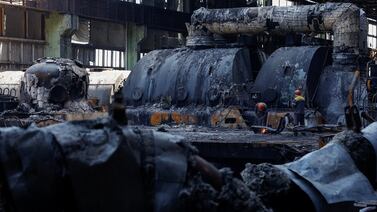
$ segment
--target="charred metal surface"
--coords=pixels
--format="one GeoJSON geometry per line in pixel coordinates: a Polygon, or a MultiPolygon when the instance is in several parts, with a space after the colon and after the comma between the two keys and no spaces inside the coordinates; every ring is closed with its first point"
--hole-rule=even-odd
{"type": "Polygon", "coordinates": [[[353,206],[355,201],[368,201],[377,199],[374,189],[375,183],[375,175],[374,171],[375,161],[374,150],[370,142],[363,135],[349,131],[345,131],[337,135],[330,143],[323,148],[307,155],[296,161],[276,167],[284,171],[295,184],[308,195],[317,211],[342,210],[353,206]],[[364,160],[368,160],[367,164],[364,160]]]}
{"type": "MultiPolygon", "coordinates": [[[[231,105],[238,106],[243,117],[249,125],[253,125],[252,116],[244,116],[251,112],[258,101],[262,101],[279,109],[292,107],[294,90],[299,89],[303,90],[308,106],[312,108],[318,108],[327,123],[332,124],[344,123],[343,109],[346,105],[348,86],[351,82],[353,72],[361,68],[360,59],[366,55],[367,23],[364,12],[353,4],[343,3],[328,3],[323,4],[287,7],[275,7],[208,9],[202,8],[194,12],[188,29],[189,33],[187,44],[188,48],[154,51],[146,56],[138,63],[125,84],[124,93],[127,106],[141,106],[134,111],[146,110],[145,114],[150,113],[156,105],[164,110],[171,110],[176,111],[189,106],[193,106],[195,111],[191,113],[201,121],[202,112],[206,113],[212,109],[207,107],[226,108],[231,105]],[[313,33],[334,32],[334,39],[332,53],[330,58],[330,48],[317,46],[288,47],[279,49],[271,55],[259,71],[254,65],[256,61],[261,64],[265,61],[252,52],[260,52],[257,48],[248,46],[244,48],[229,48],[233,45],[228,37],[244,35],[256,35],[263,32],[280,34],[299,33],[313,33]],[[221,45],[228,48],[215,48],[221,43],[229,42],[221,45]]],[[[134,117],[144,117],[143,112],[134,114],[134,117]]],[[[207,122],[199,122],[197,124],[208,126],[207,122]]],[[[136,124],[142,124],[146,122],[136,122],[136,124]]],[[[363,88],[360,86],[360,95],[363,88]]]]}
{"type": "MultiPolygon", "coordinates": [[[[345,86],[350,84],[350,74],[343,72],[353,72],[358,68],[360,56],[366,55],[367,23],[366,17],[364,12],[353,4],[330,3],[304,6],[280,7],[239,8],[223,9],[209,9],[202,8],[194,12],[192,19],[192,24],[198,28],[202,26],[211,32],[217,34],[257,34],[263,32],[286,34],[290,32],[334,32],[333,55],[333,66],[328,66],[319,79],[322,68],[327,64],[326,59],[314,65],[307,62],[302,64],[318,67],[317,72],[312,74],[308,72],[308,78],[295,76],[301,82],[301,86],[294,82],[286,82],[285,86],[298,86],[304,89],[308,87],[307,93],[309,97],[309,101],[319,107],[322,114],[325,116],[328,123],[334,123],[341,122],[341,112],[346,103],[346,91],[345,86]]],[[[274,61],[279,59],[272,58],[264,64],[270,72],[280,69],[279,64],[275,64],[274,61]]],[[[256,87],[264,87],[263,92],[268,90],[265,85],[265,80],[262,81],[262,86],[257,78],[256,87]]],[[[295,55],[281,55],[288,61],[295,60],[295,55]]],[[[288,97],[284,97],[285,90],[292,92],[292,89],[283,89],[282,98],[286,105],[288,97]]],[[[285,72],[290,73],[291,67],[286,67],[285,72]]],[[[262,69],[260,80],[265,76],[262,69]]],[[[277,94],[272,96],[277,98],[277,94]]],[[[297,54],[302,53],[299,50],[297,54]]],[[[278,54],[279,51],[273,54],[278,54]]],[[[281,62],[285,59],[281,59],[280,66],[281,62]]]]}
{"type": "Polygon", "coordinates": [[[7,128],[0,129],[0,155],[1,167],[0,208],[5,211],[97,211],[183,211],[302,211],[324,211],[355,210],[355,202],[377,200],[373,186],[375,179],[374,173],[376,165],[374,147],[376,134],[375,125],[370,126],[360,134],[348,131],[341,133],[322,149],[313,152],[293,162],[281,165],[262,164],[258,165],[248,164],[241,174],[242,180],[236,178],[232,171],[227,168],[219,170],[198,156],[198,150],[180,136],[157,132],[152,130],[126,127],[120,128],[115,121],[108,119],[99,119],[94,121],[69,122],[42,128],[31,127],[27,129],[7,128]]]}
{"type": "Polygon", "coordinates": [[[73,102],[79,102],[85,99],[86,101],[89,82],[88,74],[85,69],[84,70],[79,62],[60,58],[44,58],[39,60],[36,64],[27,69],[21,83],[21,103],[29,104],[33,108],[36,110],[45,110],[48,108],[61,109],[73,102]]]}
{"type": "Polygon", "coordinates": [[[183,138],[146,130],[141,130],[128,128],[122,129],[110,120],[104,120],[64,123],[41,129],[35,128],[30,128],[26,130],[16,129],[5,129],[1,135],[0,144],[2,167],[2,182],[6,182],[10,193],[7,200],[13,200],[7,202],[6,208],[12,208],[18,211],[130,211],[172,211],[184,182],[186,174],[188,157],[191,150],[183,144],[183,138]]]}
{"type": "Polygon", "coordinates": [[[159,50],[153,51],[141,59],[129,76],[125,84],[123,91],[124,98],[128,106],[136,106],[148,104],[162,103],[166,109],[173,105],[180,106],[194,105],[213,106],[224,104],[245,105],[250,104],[248,92],[248,85],[253,79],[249,53],[247,49],[237,48],[220,48],[212,49],[194,50],[187,48],[167,50],[159,50]]]}
{"type": "Polygon", "coordinates": [[[320,76],[324,67],[329,63],[328,59],[330,49],[325,47],[312,46],[304,46],[302,47],[283,47],[274,52],[267,60],[262,67],[255,81],[252,91],[261,93],[261,99],[258,101],[263,101],[270,105],[276,105],[279,107],[286,108],[290,107],[290,104],[294,98],[294,91],[299,88],[304,92],[308,103],[313,103],[318,86],[320,76]]]}
{"type": "Polygon", "coordinates": [[[366,41],[367,25],[367,20],[364,12],[355,5],[347,3],[328,3],[312,5],[285,7],[269,7],[247,8],[213,9],[209,9],[201,8],[195,11],[190,22],[194,25],[204,25],[210,32],[218,34],[257,34],[267,31],[270,33],[286,34],[292,32],[334,32],[334,59],[337,61],[345,61],[349,59],[355,60],[358,54],[366,55],[367,51],[366,41]]]}
{"type": "MultiPolygon", "coordinates": [[[[348,66],[327,66],[324,70],[320,78],[318,85],[318,89],[315,95],[314,104],[318,107],[322,114],[325,118],[327,123],[344,123],[344,109],[347,105],[347,100],[349,89],[349,87],[352,82],[354,75],[353,71],[355,71],[354,67],[348,66]]],[[[362,95],[363,89],[363,84],[358,84],[356,94],[361,96],[359,98],[355,98],[355,104],[361,105],[359,99],[363,99],[362,95]]],[[[360,80],[358,83],[362,83],[360,80]]]]}

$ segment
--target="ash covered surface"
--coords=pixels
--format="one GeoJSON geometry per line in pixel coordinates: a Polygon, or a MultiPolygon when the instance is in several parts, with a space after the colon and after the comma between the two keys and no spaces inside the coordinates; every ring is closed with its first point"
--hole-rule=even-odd
{"type": "Polygon", "coordinates": [[[296,135],[295,137],[293,133],[285,132],[279,135],[255,134],[251,131],[247,130],[242,130],[221,128],[211,128],[195,126],[171,126],[165,125],[161,127],[147,127],[143,126],[143,128],[156,130],[166,132],[173,135],[185,137],[189,143],[196,147],[200,151],[199,155],[215,165],[217,168],[225,167],[229,167],[234,171],[236,176],[240,177],[239,174],[245,167],[245,163],[251,163],[258,164],[262,163],[281,164],[287,163],[295,160],[315,150],[319,149],[319,138],[322,134],[309,133],[296,135]]]}
{"type": "Polygon", "coordinates": [[[188,138],[191,143],[198,143],[202,142],[211,143],[259,143],[280,144],[284,144],[292,147],[300,151],[309,152],[319,149],[318,142],[319,138],[327,134],[313,133],[309,133],[294,135],[294,133],[288,132],[284,132],[278,135],[264,134],[256,134],[250,130],[239,129],[217,128],[212,128],[197,126],[174,126],[164,125],[161,127],[147,127],[143,126],[143,128],[159,130],[166,131],[171,134],[175,135],[179,135],[188,138]]]}

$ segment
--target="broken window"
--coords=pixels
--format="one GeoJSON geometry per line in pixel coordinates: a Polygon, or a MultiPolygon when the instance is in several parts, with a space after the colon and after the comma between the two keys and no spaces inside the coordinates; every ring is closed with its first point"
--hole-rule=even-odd
{"type": "Polygon", "coordinates": [[[44,18],[42,14],[38,12],[32,11],[27,11],[26,14],[27,25],[26,26],[27,34],[26,38],[30,39],[39,40],[43,40],[44,38],[44,18]]]}
{"type": "Polygon", "coordinates": [[[29,10],[25,10],[21,8],[0,8],[0,35],[8,37],[17,38],[23,38],[35,40],[44,40],[44,15],[40,12],[29,10]]]}
{"type": "Polygon", "coordinates": [[[25,38],[25,27],[26,29],[25,22],[25,12],[23,9],[15,8],[6,8],[4,9],[5,13],[5,20],[6,20],[4,32],[5,36],[9,37],[24,38],[25,38]]]}

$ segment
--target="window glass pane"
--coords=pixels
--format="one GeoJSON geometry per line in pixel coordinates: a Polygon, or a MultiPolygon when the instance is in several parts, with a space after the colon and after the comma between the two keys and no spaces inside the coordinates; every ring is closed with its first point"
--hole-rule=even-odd
{"type": "Polygon", "coordinates": [[[367,42],[368,44],[368,48],[371,48],[372,46],[372,37],[368,36],[367,42]]]}
{"type": "Polygon", "coordinates": [[[124,52],[121,52],[121,67],[124,68],[125,66],[124,61],[125,63],[125,56],[124,52]]]}
{"type": "Polygon", "coordinates": [[[98,55],[99,59],[98,62],[98,66],[103,66],[103,50],[101,49],[98,50],[98,55]]]}
{"type": "Polygon", "coordinates": [[[279,6],[279,0],[272,0],[272,6],[279,6]]]}
{"type": "Polygon", "coordinates": [[[377,28],[375,24],[369,24],[368,27],[368,34],[370,35],[377,36],[376,28],[377,30],[377,28]]]}
{"type": "Polygon", "coordinates": [[[376,48],[377,46],[376,41],[377,43],[377,38],[369,36],[368,37],[368,47],[371,48],[376,48]]]}
{"type": "Polygon", "coordinates": [[[111,67],[111,66],[112,60],[111,62],[112,55],[112,51],[108,50],[107,53],[107,66],[110,67],[111,67]]]}

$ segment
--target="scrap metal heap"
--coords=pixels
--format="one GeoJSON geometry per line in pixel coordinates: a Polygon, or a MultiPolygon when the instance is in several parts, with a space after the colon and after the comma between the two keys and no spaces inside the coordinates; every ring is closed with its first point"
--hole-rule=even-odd
{"type": "Polygon", "coordinates": [[[227,168],[219,170],[199,156],[198,151],[180,136],[173,136],[165,133],[118,125],[113,119],[99,119],[92,121],[84,121],[68,122],[43,128],[29,127],[28,129],[10,128],[0,130],[0,196],[1,210],[6,212],[47,211],[212,211],[324,211],[355,210],[359,207],[363,208],[373,206],[377,198],[375,191],[376,183],[377,122],[358,133],[349,130],[339,134],[326,146],[295,161],[283,165],[261,164],[257,165],[247,164],[245,170],[241,172],[242,179],[238,178],[227,168]]]}
{"type": "MultiPolygon", "coordinates": [[[[46,111],[50,110],[73,109],[77,110],[77,105],[82,104],[85,106],[85,101],[87,97],[89,82],[89,74],[78,61],[60,58],[45,58],[37,60],[36,64],[30,67],[25,71],[25,75],[21,82],[21,94],[20,101],[23,107],[30,108],[30,110],[39,111],[43,110],[46,111]],[[72,108],[75,104],[76,108],[72,108]]],[[[87,106],[86,107],[80,108],[84,112],[91,109],[87,106]]]]}
{"type": "Polygon", "coordinates": [[[89,77],[88,73],[82,66],[79,61],[60,58],[43,58],[37,60],[35,64],[27,69],[21,79],[19,103],[16,109],[4,111],[1,115],[0,122],[0,126],[27,126],[32,123],[36,123],[41,126],[57,123],[65,121],[67,115],[94,113],[93,109],[87,100],[89,81],[89,77]]]}

